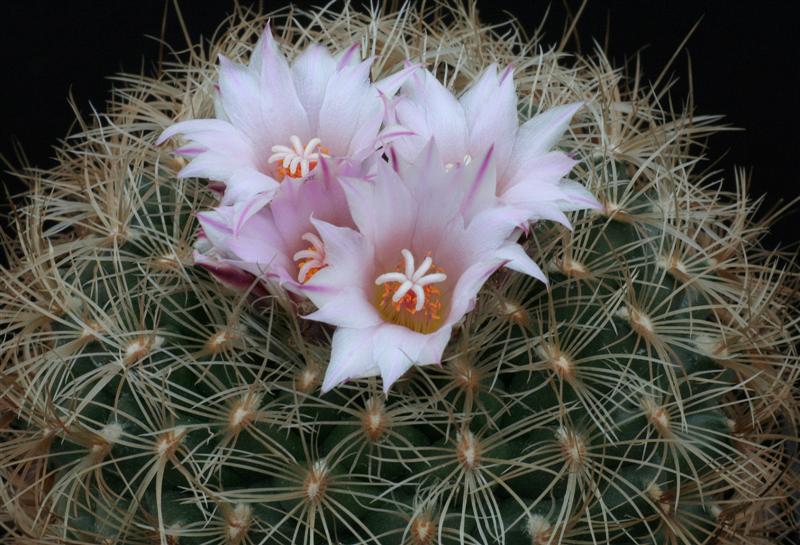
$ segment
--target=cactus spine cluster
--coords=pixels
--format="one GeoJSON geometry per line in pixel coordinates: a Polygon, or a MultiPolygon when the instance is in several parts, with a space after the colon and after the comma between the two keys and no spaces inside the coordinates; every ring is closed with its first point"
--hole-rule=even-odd
{"type": "Polygon", "coordinates": [[[319,386],[328,357],[330,329],[297,318],[297,304],[256,284],[245,294],[226,290],[190,262],[197,212],[214,202],[203,181],[175,179],[182,161],[154,142],[161,129],[186,114],[210,115],[217,53],[244,59],[267,17],[238,11],[213,43],[181,52],[154,77],[121,75],[106,112],[87,122],[60,149],[56,169],[20,172],[30,186],[14,213],[16,233],[3,239],[9,267],[0,271],[0,522],[12,544],[184,545],[365,544],[375,545],[617,543],[627,544],[776,543],[792,529],[798,481],[790,469],[797,430],[797,267],[787,255],[760,246],[771,217],[754,220],[758,203],[747,200],[745,175],[735,173],[735,191],[726,191],[715,173],[704,170],[703,146],[717,119],[667,109],[661,92],[611,67],[601,52],[573,57],[523,34],[514,23],[497,30],[480,25],[472,9],[439,7],[363,13],[354,10],[272,13],[272,25],[288,49],[316,42],[339,49],[355,41],[376,58],[374,76],[395,71],[406,57],[422,62],[458,91],[490,62],[515,65],[522,120],[553,104],[587,102],[560,146],[580,161],[573,173],[603,201],[604,211],[572,213],[573,231],[542,221],[528,234],[527,249],[548,267],[549,287],[509,272],[497,273],[455,333],[441,367],[412,369],[385,397],[377,380],[355,381],[321,396],[319,386]]]}

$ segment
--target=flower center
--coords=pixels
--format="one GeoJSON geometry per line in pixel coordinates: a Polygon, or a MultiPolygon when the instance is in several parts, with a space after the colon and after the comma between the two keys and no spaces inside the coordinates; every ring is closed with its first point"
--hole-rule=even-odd
{"type": "Polygon", "coordinates": [[[413,255],[407,248],[401,251],[404,262],[393,272],[382,274],[375,279],[376,290],[375,294],[376,306],[384,319],[389,322],[404,326],[421,333],[430,333],[438,329],[442,321],[442,311],[441,290],[436,284],[443,282],[447,278],[442,269],[436,266],[430,256],[426,256],[422,263],[416,269],[413,255]]]}
{"type": "Polygon", "coordinates": [[[307,232],[300,238],[310,244],[305,250],[298,251],[294,254],[293,260],[297,262],[298,270],[297,282],[304,283],[311,278],[320,270],[326,266],[324,246],[320,238],[313,233],[307,232]]]}
{"type": "Polygon", "coordinates": [[[299,178],[306,177],[311,171],[315,169],[321,156],[327,157],[327,148],[320,146],[320,139],[316,137],[312,138],[304,147],[298,135],[291,135],[290,140],[291,146],[279,145],[272,146],[271,150],[273,154],[269,157],[268,162],[273,163],[277,162],[277,173],[280,178],[288,177],[293,178],[299,178]]]}

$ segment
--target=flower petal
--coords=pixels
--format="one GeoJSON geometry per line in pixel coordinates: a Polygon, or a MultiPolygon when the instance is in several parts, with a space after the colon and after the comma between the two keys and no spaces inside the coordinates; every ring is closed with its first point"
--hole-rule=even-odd
{"type": "Polygon", "coordinates": [[[317,310],[302,317],[306,319],[327,323],[338,327],[353,328],[365,328],[382,324],[382,319],[376,309],[367,298],[367,296],[361,288],[349,287],[342,290],[322,304],[317,310]]]}
{"type": "Polygon", "coordinates": [[[469,153],[474,157],[484,153],[493,146],[497,163],[504,168],[509,159],[518,127],[517,100],[512,74],[510,68],[505,71],[503,80],[498,80],[496,65],[492,64],[482,74],[474,85],[461,96],[460,101],[464,109],[469,130],[469,153]]]}
{"type": "Polygon", "coordinates": [[[496,164],[494,158],[494,149],[492,145],[484,155],[463,168],[462,172],[464,191],[460,209],[467,225],[474,216],[484,210],[494,207],[497,203],[496,190],[496,164]]]}
{"type": "MultiPolygon", "coordinates": [[[[291,135],[297,135],[304,142],[311,138],[308,118],[297,94],[289,66],[268,25],[256,46],[249,68],[220,57],[220,91],[224,109],[233,124],[240,128],[251,138],[257,149],[262,150],[264,164],[273,145],[286,145],[291,135]]],[[[261,163],[259,170],[266,172],[269,166],[261,163]]]]}
{"type": "Polygon", "coordinates": [[[369,74],[372,58],[353,66],[346,66],[335,72],[330,79],[319,112],[319,121],[318,136],[333,156],[348,156],[362,151],[361,146],[357,149],[353,145],[364,146],[365,135],[358,130],[367,123],[374,132],[369,146],[369,151],[373,150],[382,117],[383,105],[375,90],[370,87],[369,74]],[[354,143],[354,137],[358,132],[358,138],[354,143]]]}
{"type": "Polygon", "coordinates": [[[319,113],[325,94],[328,82],[336,70],[336,61],[326,48],[317,44],[312,44],[305,49],[294,61],[291,68],[295,88],[299,99],[307,114],[312,132],[316,133],[319,123],[319,113]]]}
{"type": "Polygon", "coordinates": [[[467,124],[463,108],[452,93],[446,88],[428,70],[418,69],[407,79],[402,88],[404,100],[400,98],[395,107],[396,122],[415,132],[418,136],[399,139],[398,151],[408,160],[412,160],[432,137],[436,139],[444,163],[462,163],[467,152],[467,124]]]}
{"type": "MultiPolygon", "coordinates": [[[[316,176],[299,183],[285,183],[281,185],[270,205],[275,221],[276,227],[287,242],[300,240],[305,233],[317,230],[311,223],[311,217],[342,227],[350,227],[354,226],[351,218],[344,191],[338,181],[328,176],[316,176]]],[[[305,243],[296,242],[305,247],[305,243]]],[[[294,251],[301,249],[297,247],[294,251]]]]}
{"type": "Polygon", "coordinates": [[[451,297],[451,307],[444,324],[452,325],[459,321],[467,312],[471,311],[474,306],[479,290],[494,272],[503,265],[502,257],[492,256],[473,263],[459,276],[451,297]]]}
{"type": "Polygon", "coordinates": [[[593,209],[600,210],[604,207],[599,201],[588,189],[578,182],[570,180],[562,180],[559,185],[559,190],[564,194],[564,198],[558,201],[559,206],[562,211],[569,211],[585,209],[593,209]]]}
{"type": "Polygon", "coordinates": [[[253,146],[249,138],[228,122],[214,119],[201,119],[180,122],[168,127],[162,134],[156,142],[160,144],[178,134],[183,134],[185,138],[191,142],[191,147],[196,148],[199,152],[186,167],[181,170],[178,177],[205,177],[217,180],[226,181],[236,169],[245,166],[255,167],[256,162],[254,158],[253,146]]]}
{"type": "Polygon", "coordinates": [[[414,221],[409,220],[416,211],[417,203],[402,180],[384,161],[377,164],[377,175],[373,181],[354,178],[342,178],[341,181],[353,219],[360,232],[380,250],[379,260],[384,256],[391,260],[397,259],[404,244],[411,239],[411,234],[415,228],[414,221]]]}
{"type": "Polygon", "coordinates": [[[406,67],[378,81],[373,84],[374,88],[387,98],[393,97],[404,83],[420,66],[419,64],[408,64],[406,67]]]}
{"type": "Polygon", "coordinates": [[[548,283],[547,277],[540,268],[528,255],[520,244],[513,242],[509,242],[495,252],[496,256],[504,261],[505,268],[517,271],[537,279],[546,284],[548,283]]]}
{"type": "Polygon", "coordinates": [[[224,261],[207,256],[199,252],[195,251],[193,255],[194,264],[207,270],[219,282],[237,291],[246,291],[253,287],[256,278],[251,274],[239,268],[229,264],[224,261]]]}
{"type": "Polygon", "coordinates": [[[357,329],[340,327],[334,332],[332,340],[330,361],[328,365],[321,389],[324,394],[336,386],[350,379],[364,377],[376,371],[372,351],[372,341],[376,328],[369,328],[357,329]]]}
{"type": "Polygon", "coordinates": [[[393,383],[415,365],[426,365],[440,363],[443,351],[450,337],[450,327],[445,327],[430,335],[421,334],[404,327],[392,324],[384,324],[374,330],[373,345],[373,359],[379,366],[382,379],[384,392],[388,392],[393,383]]]}
{"type": "Polygon", "coordinates": [[[311,219],[324,244],[326,265],[304,284],[302,290],[317,307],[321,308],[344,290],[356,288],[365,293],[372,288],[373,276],[373,259],[372,247],[364,241],[362,234],[350,228],[335,226],[323,221],[311,219]]]}
{"type": "Polygon", "coordinates": [[[274,195],[280,186],[279,182],[268,176],[250,167],[241,167],[232,172],[231,176],[226,181],[226,188],[221,201],[223,205],[234,205],[241,202],[250,200],[260,194],[265,194],[274,195]]]}
{"type": "Polygon", "coordinates": [[[515,141],[506,172],[506,176],[510,178],[518,176],[528,162],[533,159],[548,152],[556,145],[567,129],[574,114],[582,107],[584,103],[574,103],[566,105],[555,107],[533,117],[520,127],[515,141]]]}

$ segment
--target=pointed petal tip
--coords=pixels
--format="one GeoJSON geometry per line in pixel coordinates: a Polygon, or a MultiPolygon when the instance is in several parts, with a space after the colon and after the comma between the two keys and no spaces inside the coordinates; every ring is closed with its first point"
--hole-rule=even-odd
{"type": "Polygon", "coordinates": [[[515,68],[513,64],[509,64],[501,71],[499,78],[499,84],[503,84],[506,79],[510,77],[513,81],[513,74],[515,68]]]}
{"type": "Polygon", "coordinates": [[[166,142],[172,135],[169,130],[169,128],[166,128],[156,140],[155,143],[156,146],[159,146],[166,142]]]}

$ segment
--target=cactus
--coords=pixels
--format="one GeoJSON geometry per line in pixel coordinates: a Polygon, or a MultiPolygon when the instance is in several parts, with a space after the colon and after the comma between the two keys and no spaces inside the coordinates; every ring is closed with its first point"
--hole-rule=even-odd
{"type": "Polygon", "coordinates": [[[717,118],[666,109],[661,92],[613,68],[602,53],[572,57],[527,37],[514,22],[500,29],[481,25],[472,6],[428,8],[271,13],[275,33],[290,50],[315,41],[338,49],[354,42],[377,56],[373,76],[389,73],[409,57],[430,67],[457,91],[492,61],[516,66],[522,120],[553,104],[586,101],[560,146],[580,162],[572,174],[602,199],[603,211],[570,213],[573,231],[542,221],[527,234],[526,248],[548,270],[549,286],[511,272],[497,272],[454,334],[441,367],[412,368],[385,396],[377,379],[352,382],[323,395],[318,388],[328,359],[331,329],[297,317],[307,309],[253,281],[245,291],[224,288],[190,259],[198,211],[213,206],[213,197],[201,181],[175,179],[183,161],[154,143],[161,129],[190,112],[209,115],[217,54],[244,59],[268,17],[239,9],[212,43],[179,53],[154,76],[120,75],[106,113],[87,121],[58,151],[58,167],[18,173],[30,186],[13,213],[16,234],[3,237],[9,266],[1,272],[0,509],[11,543],[140,544],[517,544],[596,543],[677,544],[778,542],[795,524],[797,477],[790,469],[797,429],[797,268],[790,255],[759,244],[776,214],[756,216],[759,203],[747,199],[745,173],[736,171],[733,192],[703,166],[705,138],[719,128],[717,118]]]}

